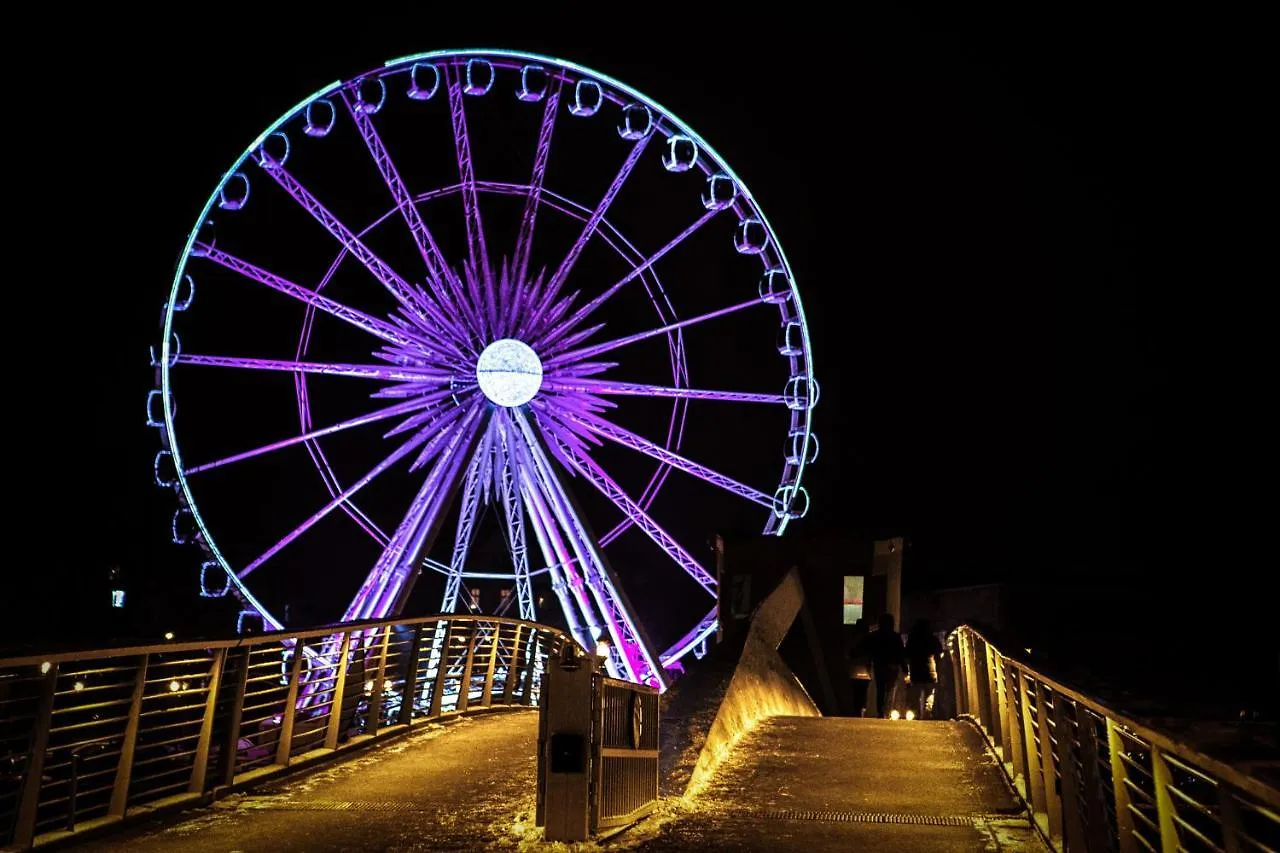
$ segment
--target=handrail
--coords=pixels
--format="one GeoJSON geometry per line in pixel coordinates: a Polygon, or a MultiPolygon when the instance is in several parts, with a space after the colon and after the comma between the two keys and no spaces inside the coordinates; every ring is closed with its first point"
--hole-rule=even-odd
{"type": "Polygon", "coordinates": [[[122,820],[141,806],[166,807],[201,803],[280,773],[409,729],[423,721],[476,709],[538,705],[546,658],[574,640],[555,628],[511,618],[467,613],[368,621],[243,636],[0,657],[0,765],[10,771],[0,775],[0,847],[20,849],[122,820]],[[103,745],[92,753],[79,749],[85,742],[103,745]]]}
{"type": "Polygon", "coordinates": [[[1057,850],[1135,853],[1142,849],[1173,853],[1183,850],[1214,849],[1235,853],[1275,850],[1280,832],[1280,789],[1077,690],[1002,652],[974,627],[963,624],[948,636],[957,714],[972,719],[985,733],[1043,833],[1057,850]]]}

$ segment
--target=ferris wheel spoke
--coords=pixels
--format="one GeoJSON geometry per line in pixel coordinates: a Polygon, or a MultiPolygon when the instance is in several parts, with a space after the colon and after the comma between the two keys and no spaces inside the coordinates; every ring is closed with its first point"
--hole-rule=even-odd
{"type": "Polygon", "coordinates": [[[696,400],[705,400],[744,403],[785,404],[784,395],[659,386],[602,379],[579,378],[575,379],[562,379],[557,376],[544,379],[543,388],[554,391],[587,393],[591,395],[657,397],[696,400]]]}
{"type": "Polygon", "coordinates": [[[288,545],[338,507],[348,501],[371,481],[394,465],[430,438],[432,434],[427,430],[421,430],[365,474],[340,493],[297,527],[238,572],[236,577],[243,579],[288,545]]]}
{"type": "Polygon", "coordinates": [[[414,240],[431,280],[438,288],[447,289],[456,296],[459,286],[433,236],[427,227],[372,121],[371,114],[352,103],[349,92],[343,91],[342,98],[384,181],[414,240]]]}
{"type": "Polygon", "coordinates": [[[491,419],[489,428],[467,466],[464,481],[458,522],[440,613],[456,612],[469,549],[474,537],[475,524],[482,497],[481,479],[484,459],[491,453],[490,447],[493,419],[491,419]]]}
{"type": "Polygon", "coordinates": [[[717,581],[699,564],[659,525],[608,476],[594,461],[579,449],[567,444],[562,444],[561,451],[571,467],[586,479],[642,530],[696,582],[712,595],[716,595],[717,581]]]}
{"type": "Polygon", "coordinates": [[[382,553],[344,616],[343,621],[383,617],[400,606],[410,590],[417,562],[429,548],[444,513],[451,501],[469,448],[476,434],[483,406],[475,405],[449,434],[448,440],[441,446],[439,456],[386,548],[382,553]]]}
{"type": "Polygon", "coordinates": [[[628,679],[644,682],[653,679],[661,686],[665,684],[665,677],[651,644],[615,576],[584,519],[582,512],[564,486],[543,450],[540,440],[522,411],[517,409],[509,411],[510,418],[518,428],[522,441],[522,448],[550,509],[570,540],[584,569],[584,581],[613,640],[611,670],[622,666],[628,679]]]}
{"type": "Polygon", "coordinates": [[[389,343],[423,352],[422,347],[432,345],[426,338],[406,332],[391,324],[301,286],[207,244],[196,244],[195,249],[204,257],[251,280],[262,284],[354,326],[389,343]]]}
{"type": "Polygon", "coordinates": [[[430,333],[433,344],[452,351],[460,359],[462,355],[451,342],[450,337],[462,337],[455,322],[447,319],[431,301],[424,297],[424,292],[410,284],[397,274],[334,215],[281,164],[270,159],[263,153],[260,163],[262,169],[289,195],[314,218],[383,285],[404,308],[421,323],[424,332],[430,333]]]}
{"type": "Polygon", "coordinates": [[[773,497],[700,464],[595,415],[576,412],[564,412],[561,417],[576,424],[594,434],[607,438],[616,443],[642,453],[736,495],[766,507],[773,507],[773,497]]]}
{"type": "MultiPolygon", "coordinates": [[[[551,147],[552,136],[558,111],[563,83],[562,76],[547,95],[540,127],[531,180],[513,257],[512,277],[517,287],[526,288],[526,278],[535,223],[551,147]]],[[[513,330],[505,326],[502,334],[508,334],[513,330]]]]}
{"type": "Polygon", "coordinates": [[[218,356],[182,353],[174,358],[174,364],[182,364],[243,369],[315,374],[370,379],[389,382],[410,382],[428,384],[448,384],[452,379],[451,374],[425,368],[400,367],[390,365],[307,362],[218,356]]]}
{"type": "Polygon", "coordinates": [[[413,412],[430,404],[427,400],[417,399],[379,409],[370,413],[246,451],[211,462],[185,469],[183,473],[187,476],[193,475],[318,438],[337,433],[352,428],[413,412]]]}
{"type": "Polygon", "coordinates": [[[720,210],[709,210],[691,224],[665,245],[635,267],[625,276],[606,290],[573,313],[567,320],[555,324],[553,328],[546,328],[551,324],[545,324],[540,337],[535,343],[535,347],[545,347],[556,342],[562,336],[578,326],[585,318],[610,299],[625,285],[638,277],[713,218],[720,210]]]}
{"type": "MultiPolygon", "coordinates": [[[[462,197],[470,265],[488,289],[492,287],[492,275],[485,244],[484,234],[479,207],[475,175],[463,101],[462,82],[458,69],[445,65],[451,119],[460,178],[462,186],[462,197]]],[[[491,319],[492,307],[490,303],[486,311],[486,319],[491,319]]]]}
{"type": "Polygon", "coordinates": [[[550,371],[557,365],[593,357],[623,346],[740,311],[753,306],[763,304],[757,299],[752,299],[741,303],[697,316],[638,333],[558,355],[543,362],[544,370],[550,371]]]}
{"type": "Polygon", "coordinates": [[[567,277],[590,239],[607,213],[609,208],[638,162],[649,141],[656,133],[650,132],[635,142],[615,177],[599,203],[585,223],[582,230],[547,285],[545,294],[531,317],[531,322],[536,322],[546,311],[559,294],[567,277]]]}

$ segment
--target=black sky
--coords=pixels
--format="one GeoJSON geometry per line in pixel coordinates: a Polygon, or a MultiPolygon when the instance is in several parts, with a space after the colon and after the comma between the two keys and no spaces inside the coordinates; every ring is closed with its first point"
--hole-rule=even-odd
{"type": "Polygon", "coordinates": [[[1193,579],[1236,556],[1256,517],[1243,512],[1234,476],[1256,461],[1244,447],[1259,434],[1242,369],[1206,367],[1232,336],[1221,314],[1250,314],[1225,295],[1241,261],[1230,245],[1257,237],[1219,195],[1250,157],[1223,116],[1246,99],[1239,87],[1218,88],[1230,44],[1159,21],[934,18],[826,19],[818,12],[772,21],[739,11],[723,26],[694,12],[647,11],[642,24],[607,25],[605,11],[534,17],[484,13],[454,22],[404,6],[405,11],[301,23],[279,12],[198,26],[106,17],[31,30],[46,57],[28,64],[30,89],[11,93],[8,122],[24,141],[9,154],[10,201],[23,221],[7,272],[21,309],[10,316],[9,336],[35,370],[11,389],[8,408],[22,425],[13,443],[21,523],[12,530],[8,574],[33,586],[34,602],[14,625],[51,629],[105,566],[119,562],[144,588],[131,593],[149,608],[197,608],[190,556],[166,544],[171,497],[150,484],[155,435],[142,424],[160,308],[188,228],[220,173],[260,129],[310,91],[405,53],[445,47],[501,46],[566,57],[635,85],[699,130],[747,181],[783,239],[807,304],[823,396],[815,421],[824,454],[812,471],[813,513],[796,532],[903,533],[912,539],[918,576],[940,586],[1003,578],[1193,579]],[[1199,270],[1210,255],[1218,262],[1212,278],[1199,270]]]}

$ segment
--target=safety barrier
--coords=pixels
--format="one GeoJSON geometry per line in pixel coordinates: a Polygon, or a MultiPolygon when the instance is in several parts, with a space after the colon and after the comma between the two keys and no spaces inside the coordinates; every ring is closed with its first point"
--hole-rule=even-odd
{"type": "Polygon", "coordinates": [[[305,631],[0,659],[0,844],[24,850],[37,843],[121,820],[128,814],[195,803],[377,739],[403,732],[422,721],[482,708],[538,705],[546,659],[572,640],[555,629],[519,620],[473,615],[444,615],[332,626],[305,631]]]}
{"type": "Polygon", "coordinates": [[[986,733],[1041,828],[1058,850],[1122,853],[1200,851],[1231,853],[1280,850],[1280,791],[1237,768],[1205,755],[1171,736],[1129,718],[1006,655],[970,626],[961,626],[948,637],[958,713],[972,718],[986,733]]]}
{"type": "Polygon", "coordinates": [[[590,822],[592,832],[628,825],[652,811],[658,799],[659,731],[659,698],[656,689],[598,675],[593,693],[595,732],[593,740],[594,775],[590,822]]]}

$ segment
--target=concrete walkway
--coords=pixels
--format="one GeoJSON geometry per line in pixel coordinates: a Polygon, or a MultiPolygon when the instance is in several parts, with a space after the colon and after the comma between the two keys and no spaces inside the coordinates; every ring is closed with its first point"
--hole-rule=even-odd
{"type": "Polygon", "coordinates": [[[454,720],[443,725],[430,725],[404,738],[296,779],[273,783],[161,823],[146,824],[85,842],[70,849],[108,853],[377,853],[384,851],[475,851],[497,843],[514,846],[511,826],[519,813],[532,814],[534,799],[537,711],[502,712],[454,720]]]}
{"type": "MultiPolygon", "coordinates": [[[[706,791],[691,803],[667,801],[655,816],[605,844],[603,850],[676,851],[740,851],[826,853],[851,850],[893,853],[940,851],[1044,851],[974,729],[952,722],[895,722],[860,719],[781,717],[763,723],[737,746],[706,791]]],[[[380,853],[384,851],[567,850],[563,845],[544,847],[532,822],[537,712],[517,711],[463,718],[432,726],[319,771],[224,799],[213,806],[84,841],[70,850],[121,853],[380,853]]]]}
{"type": "Polygon", "coordinates": [[[638,848],[643,851],[800,851],[822,853],[850,850],[893,853],[940,851],[1046,851],[975,729],[960,722],[915,722],[844,718],[778,717],[767,721],[746,736],[722,765],[715,780],[682,815],[676,814],[638,848]]]}

